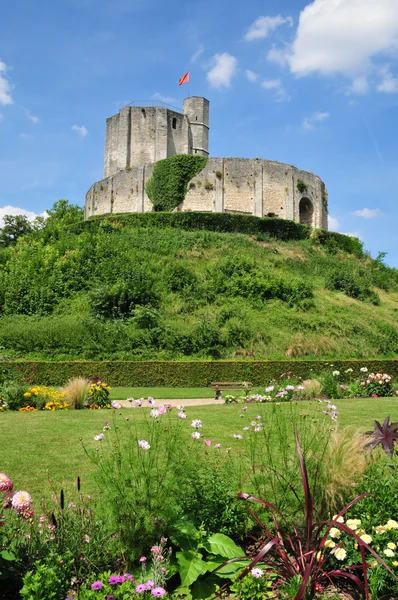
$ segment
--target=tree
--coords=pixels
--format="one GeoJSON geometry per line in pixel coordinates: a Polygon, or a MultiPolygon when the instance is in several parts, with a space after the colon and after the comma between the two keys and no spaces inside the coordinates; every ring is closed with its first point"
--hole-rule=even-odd
{"type": "Polygon", "coordinates": [[[54,203],[52,207],[46,211],[47,213],[47,217],[44,222],[43,230],[45,238],[52,237],[58,238],[60,234],[71,226],[82,221],[84,217],[84,212],[82,208],[75,204],[70,204],[68,200],[60,199],[54,203]]]}
{"type": "Polygon", "coordinates": [[[15,245],[18,239],[22,236],[32,231],[32,224],[25,215],[5,215],[3,218],[4,225],[0,230],[0,247],[6,247],[11,245],[15,245]]]}

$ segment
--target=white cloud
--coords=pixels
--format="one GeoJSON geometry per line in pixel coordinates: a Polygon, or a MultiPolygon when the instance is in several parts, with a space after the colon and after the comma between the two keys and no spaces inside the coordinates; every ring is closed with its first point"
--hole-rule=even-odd
{"type": "Polygon", "coordinates": [[[195,61],[203,54],[204,50],[204,46],[202,44],[198,49],[192,56],[190,60],[191,63],[197,62],[195,61]]]}
{"type": "Polygon", "coordinates": [[[339,221],[335,218],[330,215],[328,217],[328,226],[329,230],[333,231],[337,231],[339,229],[340,225],[339,221]]]}
{"type": "Polygon", "coordinates": [[[177,101],[174,97],[162,95],[161,93],[157,92],[152,95],[151,99],[156,101],[160,101],[167,104],[172,104],[177,102],[177,101]]]}
{"type": "Polygon", "coordinates": [[[266,57],[269,62],[277,64],[282,67],[286,65],[289,61],[289,52],[287,48],[280,49],[273,47],[268,52],[266,57]]]}
{"type": "Polygon", "coordinates": [[[347,76],[353,80],[353,91],[366,91],[367,76],[374,68],[373,58],[383,55],[394,55],[398,49],[398,0],[314,0],[301,12],[295,40],[292,46],[289,61],[291,71],[299,77],[315,73],[326,75],[339,74],[347,76]]]}
{"type": "Polygon", "coordinates": [[[315,129],[316,125],[323,122],[324,121],[330,117],[330,113],[325,111],[325,112],[318,111],[314,113],[309,117],[305,117],[302,124],[303,128],[307,130],[311,130],[315,129]]]}
{"type": "Polygon", "coordinates": [[[228,53],[226,53],[213,55],[212,63],[212,67],[207,74],[207,79],[210,85],[220,90],[223,87],[230,87],[232,79],[236,72],[238,62],[236,58],[228,53]]]}
{"type": "Polygon", "coordinates": [[[30,111],[26,109],[25,111],[26,113],[27,118],[35,124],[38,124],[40,121],[39,117],[33,115],[30,111]]]}
{"type": "Polygon", "coordinates": [[[258,78],[258,75],[254,72],[250,70],[246,70],[246,75],[247,79],[251,82],[256,82],[258,78]]]}
{"type": "Polygon", "coordinates": [[[5,63],[0,60],[0,105],[9,105],[13,103],[10,91],[10,85],[9,81],[6,76],[7,67],[5,63]]]}
{"type": "Polygon", "coordinates": [[[377,91],[385,93],[398,93],[398,78],[394,77],[392,74],[389,66],[386,65],[379,70],[381,78],[381,82],[377,86],[377,91]]]}
{"type": "Polygon", "coordinates": [[[31,222],[38,216],[45,216],[48,214],[45,212],[39,215],[31,211],[17,207],[7,205],[0,208],[0,228],[4,226],[4,222],[3,220],[4,216],[9,215],[13,216],[22,215],[26,216],[31,222]]]}
{"type": "Polygon", "coordinates": [[[284,24],[288,24],[290,27],[293,26],[293,20],[291,16],[286,17],[280,16],[282,15],[278,15],[274,17],[268,16],[261,16],[256,19],[250,26],[244,37],[245,41],[252,41],[258,39],[262,39],[266,38],[274,31],[279,27],[284,24]]]}
{"type": "Polygon", "coordinates": [[[371,219],[376,218],[381,215],[381,213],[380,209],[373,209],[363,208],[363,209],[352,212],[351,214],[368,219],[371,219]]]}
{"type": "Polygon", "coordinates": [[[290,100],[290,97],[279,78],[275,79],[265,80],[261,83],[262,87],[263,87],[267,90],[271,90],[275,91],[275,99],[277,102],[281,102],[290,100]]]}
{"type": "Polygon", "coordinates": [[[76,125],[72,125],[72,130],[77,132],[80,137],[83,138],[87,136],[88,135],[88,131],[84,125],[80,126],[76,125]]]}

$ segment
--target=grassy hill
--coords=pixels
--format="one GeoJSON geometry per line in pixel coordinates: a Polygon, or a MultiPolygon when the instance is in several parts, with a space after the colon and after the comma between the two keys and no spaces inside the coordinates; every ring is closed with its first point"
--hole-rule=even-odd
{"type": "Polygon", "coordinates": [[[190,231],[161,224],[155,212],[153,225],[149,215],[140,226],[119,220],[103,220],[78,226],[45,224],[20,237],[16,243],[0,249],[0,345],[3,356],[36,359],[112,359],[257,358],[336,358],[393,357],[398,351],[398,272],[360,252],[352,254],[339,249],[339,244],[320,245],[318,237],[285,241],[278,240],[265,233],[222,233],[206,230],[190,231]]]}

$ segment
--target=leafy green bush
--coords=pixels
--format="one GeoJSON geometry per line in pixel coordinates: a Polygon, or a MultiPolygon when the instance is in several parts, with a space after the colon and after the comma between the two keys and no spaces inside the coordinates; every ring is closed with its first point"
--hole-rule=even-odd
{"type": "Polygon", "coordinates": [[[155,290],[154,280],[144,271],[138,270],[129,274],[128,279],[118,281],[109,286],[103,285],[92,292],[91,298],[93,311],[96,316],[107,318],[119,318],[132,316],[134,309],[138,306],[150,305],[155,306],[158,302],[158,296],[155,290]]]}
{"type": "Polygon", "coordinates": [[[188,182],[205,167],[208,161],[207,157],[192,155],[174,155],[155,163],[153,169],[152,176],[146,184],[146,192],[152,203],[155,212],[164,211],[171,211],[184,201],[188,188],[188,182]]]}
{"type": "Polygon", "coordinates": [[[372,304],[379,305],[380,303],[380,299],[376,292],[371,289],[358,277],[353,274],[339,270],[337,270],[330,275],[326,283],[326,287],[333,290],[341,291],[350,297],[361,300],[369,300],[372,304]]]}

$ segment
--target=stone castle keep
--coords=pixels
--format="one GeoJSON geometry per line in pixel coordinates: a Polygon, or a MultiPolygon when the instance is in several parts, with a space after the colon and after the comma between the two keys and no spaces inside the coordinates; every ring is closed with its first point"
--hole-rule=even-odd
{"type": "MultiPolygon", "coordinates": [[[[124,106],[119,113],[107,119],[104,168],[104,179],[92,185],[86,196],[85,207],[85,218],[110,213],[147,212],[152,210],[152,204],[145,191],[146,182],[151,178],[154,163],[175,154],[195,154],[208,157],[209,153],[209,101],[201,97],[189,97],[184,100],[183,114],[162,106],[152,107],[124,106]]],[[[182,211],[220,212],[289,219],[316,228],[327,229],[327,191],[320,177],[290,165],[262,159],[228,158],[209,158],[206,167],[190,181],[185,199],[175,210],[182,211]]]]}

